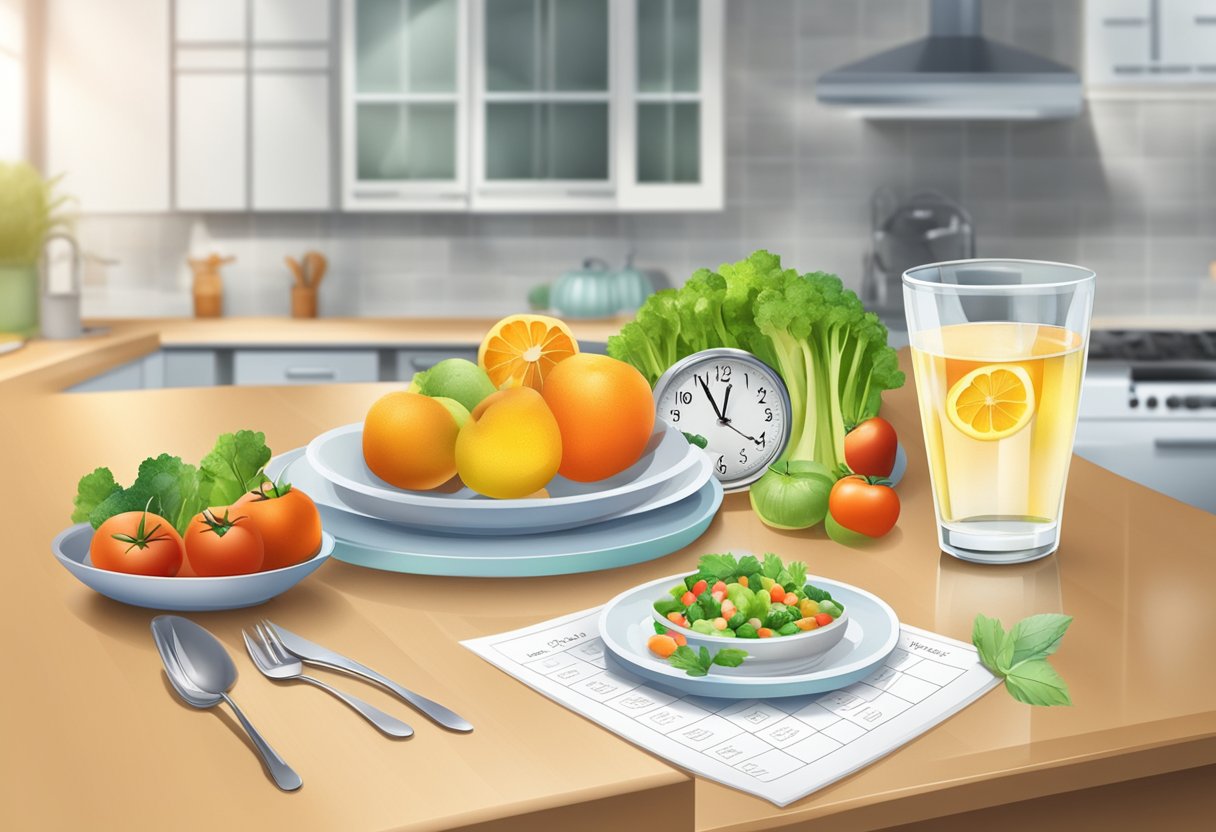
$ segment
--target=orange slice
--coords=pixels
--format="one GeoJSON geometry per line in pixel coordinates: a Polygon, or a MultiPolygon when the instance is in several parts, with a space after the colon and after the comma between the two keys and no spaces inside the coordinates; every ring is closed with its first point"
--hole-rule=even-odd
{"type": "Polygon", "coordinates": [[[501,320],[492,327],[481,344],[478,355],[478,364],[487,374],[494,385],[501,389],[510,387],[527,386],[539,391],[548,373],[562,360],[579,352],[577,341],[565,323],[555,318],[539,315],[514,315],[501,320]]]}
{"type": "Polygon", "coordinates": [[[947,394],[946,413],[951,423],[966,436],[982,441],[995,441],[1014,435],[1029,424],[1035,409],[1034,393],[1031,380],[1025,369],[1015,364],[993,364],[975,369],[956,382],[947,394]]]}

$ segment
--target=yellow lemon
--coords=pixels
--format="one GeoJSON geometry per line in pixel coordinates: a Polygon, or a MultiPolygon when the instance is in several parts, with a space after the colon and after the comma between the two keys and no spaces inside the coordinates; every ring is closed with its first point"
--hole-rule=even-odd
{"type": "Polygon", "coordinates": [[[953,385],[947,394],[946,413],[950,423],[967,436],[982,441],[995,441],[1014,435],[1029,424],[1035,409],[1034,391],[1030,377],[1024,368],[1015,364],[993,364],[978,368],[968,373],[953,385]]]}
{"type": "Polygon", "coordinates": [[[527,386],[498,391],[485,398],[472,412],[460,431],[455,444],[455,464],[461,479],[469,488],[483,495],[500,499],[516,499],[535,496],[556,474],[562,458],[562,440],[557,422],[539,393],[527,386]]]}

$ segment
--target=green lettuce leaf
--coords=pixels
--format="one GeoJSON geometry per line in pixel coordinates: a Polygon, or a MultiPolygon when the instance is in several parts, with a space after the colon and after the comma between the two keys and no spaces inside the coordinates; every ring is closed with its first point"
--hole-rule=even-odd
{"type": "Polygon", "coordinates": [[[101,467],[79,479],[77,494],[74,500],[74,508],[71,518],[72,522],[77,523],[88,521],[93,511],[111,495],[122,490],[121,486],[116,482],[110,469],[101,467]]]}
{"type": "Polygon", "coordinates": [[[271,457],[271,452],[265,443],[265,435],[261,432],[242,430],[235,432],[219,436],[212,451],[204,457],[200,465],[202,472],[210,482],[210,502],[215,505],[229,505],[248,492],[255,489],[262,481],[262,469],[271,457]]]}

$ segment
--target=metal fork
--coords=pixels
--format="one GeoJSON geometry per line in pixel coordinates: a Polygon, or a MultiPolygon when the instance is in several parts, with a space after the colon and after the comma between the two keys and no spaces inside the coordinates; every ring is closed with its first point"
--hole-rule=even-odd
{"type": "Polygon", "coordinates": [[[300,680],[325,690],[342,701],[360,714],[386,735],[394,737],[410,737],[414,731],[409,725],[354,696],[345,693],[315,678],[303,674],[301,661],[286,651],[270,633],[260,624],[255,627],[243,629],[242,634],[249,654],[254,663],[265,676],[277,680],[300,680]]]}

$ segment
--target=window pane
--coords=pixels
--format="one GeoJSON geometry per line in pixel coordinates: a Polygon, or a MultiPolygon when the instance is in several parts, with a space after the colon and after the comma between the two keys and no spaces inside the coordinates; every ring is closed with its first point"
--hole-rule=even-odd
{"type": "Polygon", "coordinates": [[[695,92],[699,90],[699,0],[669,0],[672,5],[672,26],[670,32],[671,66],[672,90],[679,92],[695,92]]]}
{"type": "Polygon", "coordinates": [[[638,90],[642,92],[695,92],[699,90],[699,0],[637,0],[638,90]]]}
{"type": "Polygon", "coordinates": [[[453,180],[456,174],[456,110],[453,104],[361,104],[357,106],[356,122],[357,140],[357,176],[362,181],[391,180],[453,180]]]}
{"type": "Polygon", "coordinates": [[[543,0],[486,0],[485,14],[486,24],[485,48],[486,90],[500,92],[541,90],[542,69],[539,36],[543,0]]]}
{"type": "Polygon", "coordinates": [[[540,163],[539,143],[543,134],[542,105],[530,104],[501,104],[491,103],[486,106],[486,180],[537,179],[543,176],[540,163]]]}
{"type": "Polygon", "coordinates": [[[456,72],[457,0],[410,0],[410,15],[408,29],[408,64],[409,68],[408,91],[425,93],[456,92],[456,72]]]}
{"type": "Polygon", "coordinates": [[[362,93],[400,92],[401,80],[401,45],[397,36],[403,25],[402,6],[400,0],[361,0],[356,7],[356,91],[362,93]]]}
{"type": "Polygon", "coordinates": [[[555,69],[553,88],[563,91],[608,91],[608,53],[609,29],[607,0],[553,0],[551,7],[555,18],[549,22],[553,29],[549,42],[553,44],[555,69]]]}
{"type": "Polygon", "coordinates": [[[645,182],[695,183],[700,181],[699,175],[700,153],[699,105],[695,103],[644,103],[638,105],[637,132],[637,181],[645,182]]]}
{"type": "Polygon", "coordinates": [[[550,105],[551,133],[552,148],[550,160],[549,178],[565,180],[606,180],[608,176],[608,105],[601,103],[550,105]]]}
{"type": "Polygon", "coordinates": [[[667,71],[667,27],[667,0],[637,0],[637,8],[638,90],[642,92],[659,92],[668,91],[670,87],[667,71]]]}

